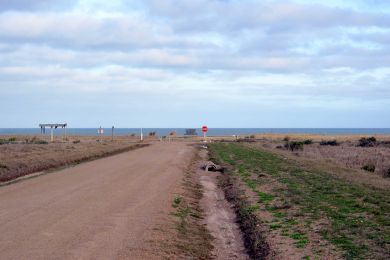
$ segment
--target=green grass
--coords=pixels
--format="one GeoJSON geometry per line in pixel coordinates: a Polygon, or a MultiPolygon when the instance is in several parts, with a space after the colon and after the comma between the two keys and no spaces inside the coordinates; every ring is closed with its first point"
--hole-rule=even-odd
{"type": "MultiPolygon", "coordinates": [[[[362,259],[368,257],[383,258],[390,241],[390,192],[370,187],[352,183],[336,177],[325,172],[303,168],[294,161],[285,159],[278,155],[264,150],[251,148],[242,144],[230,143],[215,143],[209,146],[212,154],[219,162],[231,165],[238,173],[242,180],[253,190],[257,191],[260,203],[265,203],[267,209],[274,213],[274,217],[283,219],[288,209],[279,209],[272,205],[272,201],[277,198],[281,201],[294,206],[298,210],[294,219],[282,220],[283,228],[291,227],[293,223],[302,223],[310,228],[310,224],[321,219],[327,219],[329,224],[321,229],[321,235],[343,251],[347,259],[362,259]],[[287,187],[273,194],[267,194],[258,190],[259,179],[253,178],[253,174],[266,174],[287,187]]],[[[296,247],[303,247],[310,241],[305,237],[297,240],[296,247]]]]}

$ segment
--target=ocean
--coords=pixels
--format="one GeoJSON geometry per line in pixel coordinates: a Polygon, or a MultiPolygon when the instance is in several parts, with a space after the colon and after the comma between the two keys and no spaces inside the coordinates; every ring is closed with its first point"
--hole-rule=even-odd
{"type": "MultiPolygon", "coordinates": [[[[212,136],[220,136],[245,135],[266,133],[287,134],[311,134],[334,135],[349,135],[353,134],[372,135],[390,135],[390,128],[209,128],[207,135],[212,136]]],[[[0,128],[0,135],[40,135],[40,128],[0,128]]],[[[170,132],[175,131],[179,135],[184,135],[186,128],[143,128],[143,134],[146,135],[150,132],[155,131],[158,136],[164,136],[169,134],[170,132]]],[[[98,135],[97,128],[67,128],[67,135],[74,135],[89,136],[98,135]]],[[[115,128],[114,131],[115,135],[129,135],[134,134],[139,135],[142,129],[138,128],[115,128]]],[[[62,135],[63,129],[59,128],[54,130],[54,135],[62,135]]],[[[104,128],[104,135],[111,136],[111,128],[104,128]]],[[[197,127],[196,131],[198,135],[202,135],[201,129],[197,127]]],[[[46,135],[50,135],[50,129],[46,128],[46,135]]]]}

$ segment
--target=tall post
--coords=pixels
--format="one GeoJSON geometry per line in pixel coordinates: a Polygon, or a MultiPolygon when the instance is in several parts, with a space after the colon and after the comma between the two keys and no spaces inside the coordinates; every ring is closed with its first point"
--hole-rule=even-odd
{"type": "Polygon", "coordinates": [[[55,141],[54,140],[53,131],[53,126],[51,126],[51,142],[55,141]]]}
{"type": "Polygon", "coordinates": [[[140,140],[143,141],[143,129],[141,128],[140,140]]]}
{"type": "Polygon", "coordinates": [[[112,142],[114,139],[114,126],[112,126],[112,142]]]}

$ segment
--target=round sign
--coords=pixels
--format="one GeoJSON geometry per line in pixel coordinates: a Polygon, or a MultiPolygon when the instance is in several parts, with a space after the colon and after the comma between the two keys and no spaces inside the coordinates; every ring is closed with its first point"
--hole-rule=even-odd
{"type": "Polygon", "coordinates": [[[207,126],[203,126],[202,128],[202,132],[207,132],[208,131],[208,127],[207,126]]]}

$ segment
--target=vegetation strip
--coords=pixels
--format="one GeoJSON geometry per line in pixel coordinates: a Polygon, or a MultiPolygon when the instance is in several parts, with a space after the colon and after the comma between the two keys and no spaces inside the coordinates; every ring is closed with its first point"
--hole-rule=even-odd
{"type": "MultiPolygon", "coordinates": [[[[130,146],[113,150],[97,154],[93,154],[84,156],[80,158],[74,160],[70,162],[68,161],[55,164],[42,165],[42,166],[38,168],[34,168],[34,171],[26,171],[22,174],[21,174],[5,177],[0,178],[0,186],[8,185],[20,181],[18,180],[29,179],[27,175],[42,171],[50,171],[57,170],[62,168],[76,165],[81,163],[98,159],[111,156],[130,151],[136,149],[144,147],[149,146],[149,144],[135,144],[130,146]]],[[[36,177],[40,175],[34,175],[31,177],[36,177]]]]}
{"type": "Polygon", "coordinates": [[[212,257],[211,253],[213,249],[212,242],[213,239],[209,232],[201,222],[204,217],[204,214],[199,204],[203,194],[202,187],[198,180],[191,168],[185,174],[183,184],[184,190],[182,194],[178,195],[173,199],[172,206],[174,210],[172,214],[175,218],[175,226],[177,238],[174,244],[176,256],[179,255],[186,259],[211,259],[212,257]]]}
{"type": "Polygon", "coordinates": [[[387,191],[348,182],[321,171],[304,169],[294,162],[267,151],[250,148],[242,144],[232,143],[215,143],[210,145],[210,150],[219,163],[230,164],[243,181],[253,190],[258,191],[259,203],[253,207],[260,205],[273,214],[276,220],[269,224],[271,229],[280,230],[282,235],[289,236],[296,241],[296,247],[304,247],[311,242],[308,235],[313,231],[313,226],[322,223],[319,233],[323,239],[327,240],[344,252],[344,256],[348,259],[360,258],[389,259],[390,245],[390,193],[387,191]],[[271,192],[267,193],[258,189],[265,181],[264,174],[278,183],[271,192]],[[258,175],[255,179],[251,179],[252,174],[258,175]]]}

